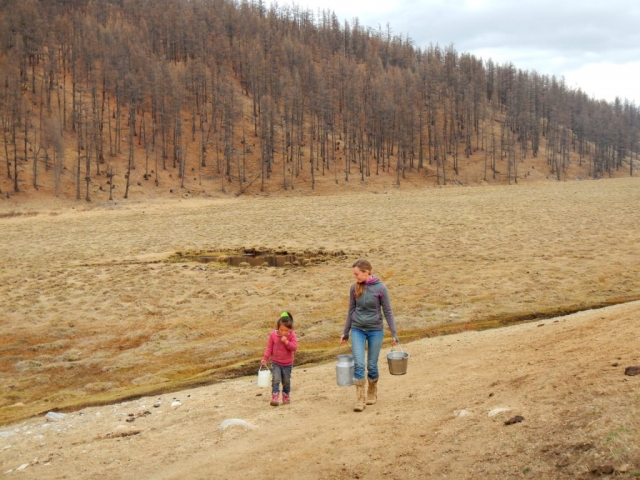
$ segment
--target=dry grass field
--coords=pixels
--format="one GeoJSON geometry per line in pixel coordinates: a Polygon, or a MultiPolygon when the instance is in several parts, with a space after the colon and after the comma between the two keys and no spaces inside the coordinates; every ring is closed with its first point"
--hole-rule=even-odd
{"type": "Polygon", "coordinates": [[[639,179],[610,180],[503,187],[420,189],[342,195],[198,199],[73,207],[36,203],[8,211],[0,218],[2,327],[0,339],[2,383],[0,421],[4,423],[41,412],[172,390],[254,370],[269,332],[282,309],[294,313],[302,346],[299,363],[333,356],[345,315],[353,259],[366,256],[389,287],[403,342],[432,334],[435,329],[463,330],[525,318],[537,318],[640,298],[640,224],[637,220],[640,186],[639,179]],[[176,252],[233,252],[252,248],[322,255],[318,264],[286,268],[262,267],[240,268],[175,260],[176,252]]]}
{"type": "MultiPolygon", "coordinates": [[[[258,439],[238,433],[215,433],[217,400],[205,399],[220,394],[222,406],[232,404],[274,428],[284,415],[264,408],[264,397],[256,397],[252,379],[224,380],[255,371],[269,332],[282,309],[292,311],[301,345],[297,359],[300,387],[294,391],[301,409],[288,420],[310,452],[322,442],[348,441],[354,433],[335,435],[327,432],[313,441],[299,422],[319,407],[312,401],[320,399],[324,409],[313,425],[348,422],[352,390],[332,388],[332,365],[309,366],[335,356],[345,314],[353,260],[366,256],[389,288],[402,342],[413,351],[412,368],[440,386],[438,392],[407,378],[389,408],[405,423],[382,422],[385,439],[410,435],[409,450],[394,442],[391,453],[405,470],[393,470],[385,458],[366,471],[367,442],[350,454],[359,467],[315,463],[303,457],[303,471],[312,478],[418,478],[427,471],[457,478],[505,477],[504,473],[539,471],[539,478],[566,478],[612,460],[627,473],[638,470],[637,384],[607,383],[611,362],[640,362],[638,355],[637,303],[617,315],[592,313],[576,325],[567,321],[563,330],[537,329],[535,323],[480,333],[476,330],[640,299],[640,224],[637,220],[640,186],[638,178],[506,186],[388,189],[320,196],[308,195],[163,199],[156,201],[83,205],[43,200],[0,204],[0,297],[2,301],[0,343],[0,421],[11,433],[14,422],[54,410],[92,412],[111,407],[120,416],[150,400],[119,402],[152,395],[167,403],[171,397],[191,398],[183,389],[212,384],[189,391],[204,403],[193,405],[178,423],[153,424],[169,437],[197,436],[202,455],[164,453],[142,471],[111,464],[111,478],[177,478],[193,468],[203,478],[234,478],[234,469],[219,477],[207,473],[207,442],[224,441],[229,459],[243,450],[259,456],[267,431],[258,439]],[[487,424],[479,412],[490,404],[533,409],[544,417],[544,406],[559,405],[566,411],[547,414],[549,425],[528,431],[553,459],[520,464],[531,449],[519,432],[504,438],[504,444],[486,444],[487,424]],[[189,254],[240,252],[250,250],[296,253],[315,259],[309,264],[283,267],[239,267],[187,261],[189,254]],[[418,443],[438,433],[445,434],[432,455],[456,453],[453,462],[422,465],[416,459],[418,443]],[[456,409],[476,413],[464,428],[440,421],[456,409]],[[551,445],[559,424],[575,429],[562,448],[551,445]],[[589,409],[595,423],[573,428],[574,409],[589,409]],[[590,396],[570,407],[571,394],[590,396]],[[505,397],[489,403],[489,395],[502,390],[505,397]],[[542,404],[521,399],[540,394],[542,404]],[[160,470],[180,459],[189,464],[160,470]],[[479,466],[482,455],[492,458],[490,465],[479,466]],[[325,400],[340,405],[338,412],[331,411],[325,400]],[[637,420],[618,424],[626,413],[637,420]],[[556,460],[560,470],[544,470],[556,460]],[[436,335],[462,332],[455,337],[436,335]],[[593,374],[593,383],[583,384],[593,374]]],[[[60,442],[98,452],[100,439],[135,441],[123,435],[83,438],[98,433],[88,424],[79,437],[62,432],[60,442]]],[[[72,470],[62,465],[51,478],[98,478],[104,466],[82,471],[80,453],[72,470]]],[[[22,463],[9,436],[0,455],[4,472],[22,463]]],[[[250,462],[236,472],[255,478],[276,478],[276,474],[260,477],[250,462]]],[[[387,447],[380,437],[368,453],[372,459],[387,447]]],[[[38,446],[26,441],[20,448],[37,455],[38,446]]],[[[131,463],[140,462],[145,455],[143,447],[131,463]]],[[[170,449],[170,437],[160,447],[170,449]]]]}

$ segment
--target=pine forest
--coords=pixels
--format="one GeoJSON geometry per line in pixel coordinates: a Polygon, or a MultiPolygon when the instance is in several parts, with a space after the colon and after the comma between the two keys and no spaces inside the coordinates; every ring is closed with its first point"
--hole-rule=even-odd
{"type": "Polygon", "coordinates": [[[540,166],[544,177],[552,180],[595,179],[614,176],[633,176],[638,163],[640,111],[634,103],[618,99],[613,103],[596,99],[556,78],[457,51],[454,45],[417,47],[410,37],[395,34],[391,25],[372,28],[355,20],[341,22],[333,12],[264,4],[258,0],[0,0],[0,116],[2,124],[2,197],[40,189],[43,194],[89,201],[130,197],[137,187],[235,194],[317,189],[359,184],[382,178],[397,187],[408,181],[420,186],[486,183],[516,184],[532,173],[528,159],[540,166]]]}

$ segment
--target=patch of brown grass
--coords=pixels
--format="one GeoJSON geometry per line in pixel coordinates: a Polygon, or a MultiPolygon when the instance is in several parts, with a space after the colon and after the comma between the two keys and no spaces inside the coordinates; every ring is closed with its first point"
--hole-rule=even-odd
{"type": "Polygon", "coordinates": [[[10,211],[12,212],[1,213],[0,211],[0,219],[17,217],[20,216],[34,216],[39,215],[39,212],[35,211],[20,212],[14,211],[10,211]]]}

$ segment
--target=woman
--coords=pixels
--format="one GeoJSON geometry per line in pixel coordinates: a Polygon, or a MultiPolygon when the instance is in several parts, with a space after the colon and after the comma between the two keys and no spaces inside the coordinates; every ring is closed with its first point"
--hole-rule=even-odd
{"type": "Polygon", "coordinates": [[[349,310],[341,339],[341,344],[347,342],[351,331],[352,352],[354,357],[354,383],[356,387],[357,401],[354,407],[354,411],[363,411],[366,405],[376,404],[377,399],[378,365],[378,359],[384,336],[383,322],[381,312],[383,312],[391,332],[393,345],[397,345],[399,342],[386,286],[379,279],[372,275],[372,267],[370,262],[365,259],[360,259],[353,264],[353,273],[357,283],[351,285],[349,310]],[[368,381],[368,390],[365,396],[365,343],[367,347],[368,355],[366,362],[366,366],[368,381]]]}

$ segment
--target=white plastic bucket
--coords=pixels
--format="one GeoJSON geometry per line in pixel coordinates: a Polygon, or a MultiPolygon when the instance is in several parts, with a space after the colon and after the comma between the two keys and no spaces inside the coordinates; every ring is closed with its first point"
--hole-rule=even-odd
{"type": "Polygon", "coordinates": [[[271,371],[267,368],[263,371],[261,366],[258,373],[258,378],[257,385],[260,387],[266,387],[271,385],[271,371]]]}

